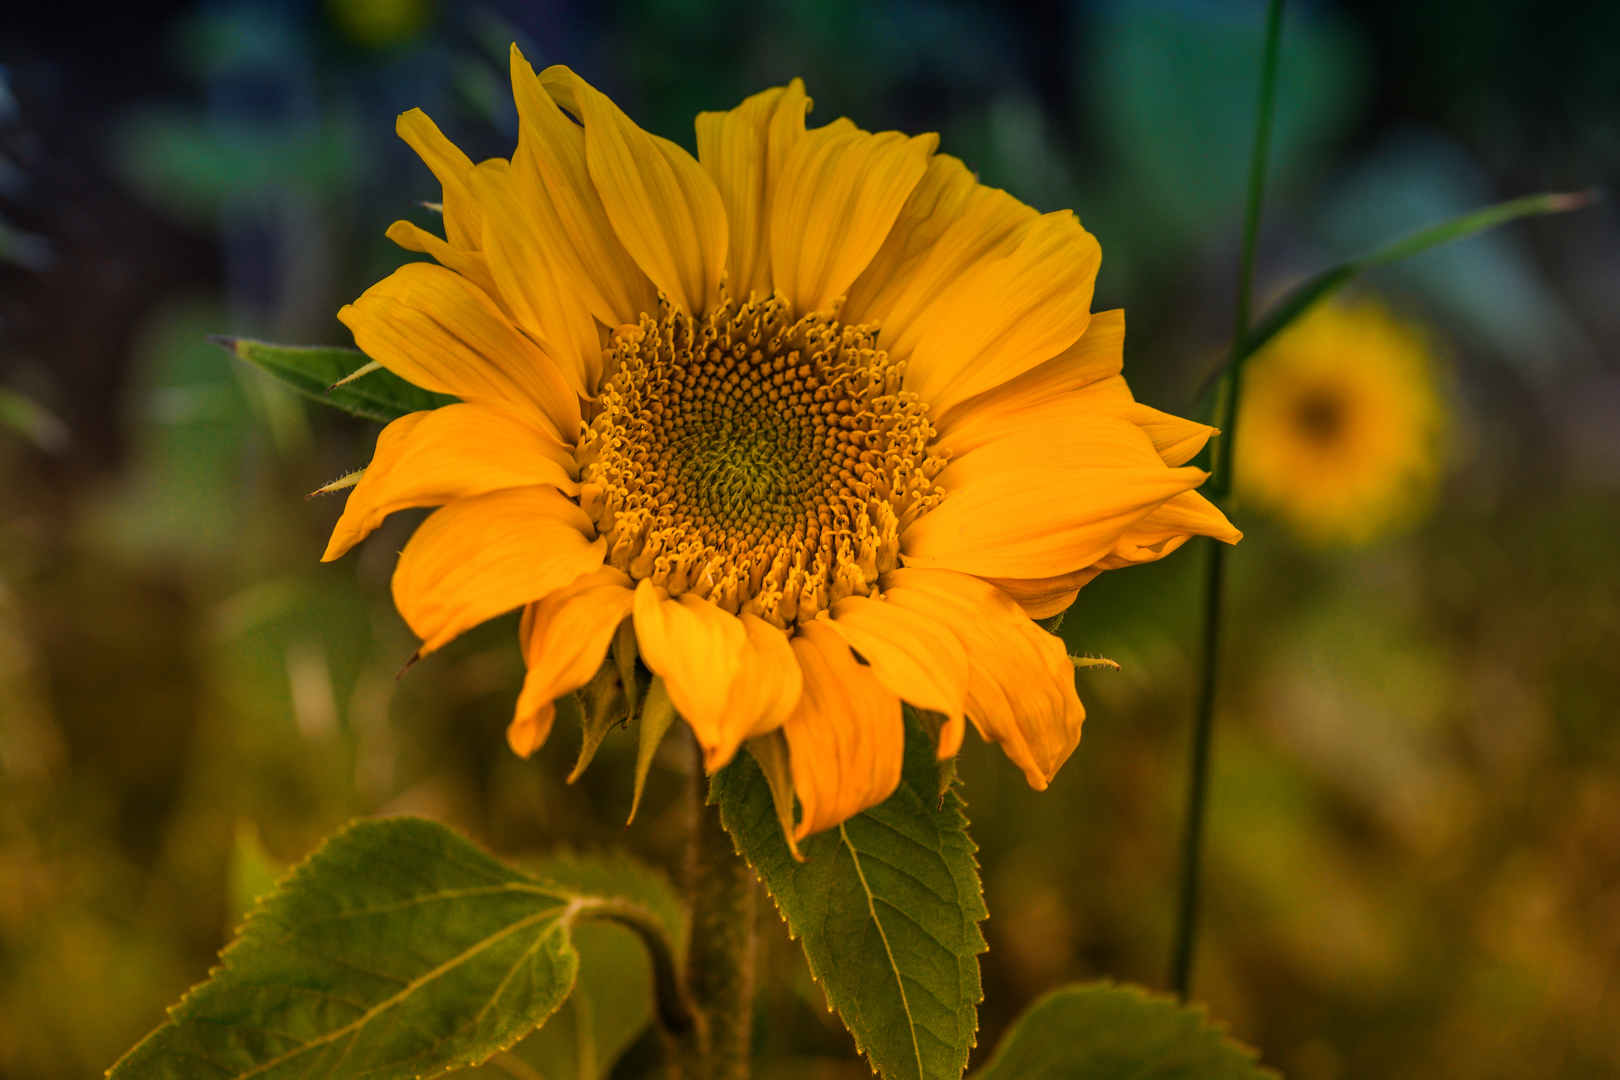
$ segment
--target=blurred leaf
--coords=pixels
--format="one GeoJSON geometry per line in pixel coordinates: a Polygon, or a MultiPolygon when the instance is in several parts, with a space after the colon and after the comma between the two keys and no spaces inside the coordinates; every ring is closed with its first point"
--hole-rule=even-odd
{"type": "Polygon", "coordinates": [[[913,723],[907,727],[905,773],[899,789],[883,804],[809,838],[801,847],[808,861],[796,863],[784,839],[768,783],[752,755],[740,755],[715,778],[712,794],[738,847],[761,874],[795,937],[800,938],[812,973],[874,1067],[887,1080],[927,1080],[960,1077],[977,1032],[976,1006],[982,997],[977,957],[987,946],[977,924],[987,916],[962,803],[952,791],[940,800],[937,769],[929,738],[913,723]]]}
{"type": "MultiPolygon", "coordinates": [[[[361,821],[330,839],[254,912],[208,982],[193,989],[171,1012],[171,1019],[114,1065],[112,1079],[195,1076],[199,1060],[223,1076],[408,1078],[478,1063],[515,1043],[557,1009],[574,986],[579,959],[571,939],[575,921],[600,916],[636,923],[646,936],[660,920],[638,905],[537,880],[506,867],[442,825],[414,817],[361,821]]],[[[618,872],[580,875],[599,885],[625,881],[638,894],[648,889],[625,864],[618,872]]]]}
{"type": "Polygon", "coordinates": [[[1256,1065],[1257,1054],[1210,1025],[1202,1009],[1184,1007],[1168,997],[1151,994],[1139,988],[1101,983],[1061,988],[1037,1002],[1007,1031],[989,1063],[972,1075],[971,1080],[1141,1080],[1275,1080],[1275,1073],[1256,1065]]]}
{"type": "Polygon", "coordinates": [[[412,412],[432,409],[455,402],[455,398],[416,387],[388,370],[378,368],[352,381],[343,380],[371,361],[358,350],[337,347],[280,345],[251,339],[211,336],[209,340],[311,398],[361,417],[386,423],[412,412]]]}
{"type": "Polygon", "coordinates": [[[65,449],[71,440],[71,433],[66,424],[33,400],[8,388],[0,387],[0,426],[7,427],[27,437],[43,450],[58,454],[65,449]]]}

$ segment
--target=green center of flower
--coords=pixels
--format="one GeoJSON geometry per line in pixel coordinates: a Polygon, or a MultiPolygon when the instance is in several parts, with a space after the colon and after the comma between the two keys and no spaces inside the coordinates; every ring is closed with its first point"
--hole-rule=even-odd
{"type": "Polygon", "coordinates": [[[933,434],[921,402],[900,387],[903,370],[876,347],[876,330],[866,326],[842,326],[826,312],[794,320],[784,298],[734,307],[729,302],[700,320],[672,310],[615,333],[604,389],[578,448],[584,486],[581,501],[609,543],[609,562],[637,578],[649,578],[675,595],[692,590],[734,613],[750,612],[784,628],[847,596],[871,594],[880,575],[898,565],[899,532],[943,496],[931,483],[945,463],[927,449],[933,434]]]}

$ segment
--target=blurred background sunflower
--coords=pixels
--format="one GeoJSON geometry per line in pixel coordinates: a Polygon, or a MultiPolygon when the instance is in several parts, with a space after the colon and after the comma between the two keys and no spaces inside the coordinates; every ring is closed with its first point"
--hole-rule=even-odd
{"type": "MultiPolygon", "coordinates": [[[[0,1077],[34,1080],[97,1075],[208,969],[252,895],[351,815],[407,811],[438,816],[507,856],[621,840],[668,866],[683,828],[677,761],[658,762],[629,832],[633,741],[611,735],[578,786],[562,785],[579,745],[571,717],[528,763],[504,749],[522,670],[514,617],[481,627],[394,680],[416,643],[393,610],[386,583],[415,518],[398,514],[345,562],[317,563],[342,502],[300,498],[370,455],[377,428],[297,401],[201,340],[209,332],[346,344],[336,310],[407,259],[383,234],[402,215],[427,228],[437,183],[393,131],[397,113],[422,106],[474,160],[511,153],[518,123],[504,75],[512,41],[537,65],[567,62],[651,131],[695,149],[690,117],[802,75],[823,119],[849,114],[870,130],[933,131],[982,178],[1044,212],[1073,206],[1105,251],[1094,310],[1127,309],[1126,373],[1139,400],[1184,416],[1228,325],[1264,5],[1183,0],[761,0],[160,0],[85,13],[64,4],[18,5],[0,27],[0,1077]]],[[[1217,738],[1199,997],[1292,1079],[1613,1077],[1620,1063],[1620,304],[1620,213],[1613,200],[1583,214],[1520,224],[1381,271],[1369,286],[1446,354],[1444,468],[1432,472],[1430,508],[1353,546],[1299,544],[1283,510],[1242,502],[1217,738]]],[[[1502,197],[1620,180],[1620,4],[1567,0],[1326,0],[1289,6],[1257,296],[1406,231],[1502,197]]],[[[1072,650],[1115,657],[1125,670],[1079,674],[1089,716],[1084,743],[1045,794],[972,739],[961,759],[990,908],[979,1053],[1034,995],[1067,980],[1107,975],[1162,986],[1170,942],[1186,738],[1196,675],[1198,540],[1179,557],[1098,578],[1062,625],[1072,650]]],[[[757,1048],[776,1076],[861,1076],[864,1069],[766,904],[757,1048]]],[[[602,1074],[636,1080],[650,1057],[635,1047],[602,1074]]]]}
{"type": "Polygon", "coordinates": [[[1415,518],[1431,501],[1439,474],[1443,415],[1431,345],[1421,328],[1399,321],[1377,300],[1325,302],[1280,335],[1247,365],[1234,473],[1240,498],[1273,512],[1307,540],[1318,543],[1363,543],[1415,518]]]}

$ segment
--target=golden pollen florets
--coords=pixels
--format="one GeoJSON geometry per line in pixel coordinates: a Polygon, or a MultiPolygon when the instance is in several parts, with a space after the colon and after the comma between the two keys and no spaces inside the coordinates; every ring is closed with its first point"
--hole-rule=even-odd
{"type": "Polygon", "coordinates": [[[944,496],[932,483],[946,462],[927,448],[934,434],[918,396],[900,389],[904,369],[877,347],[875,326],[839,324],[834,310],[793,318],[788,301],[777,295],[736,306],[728,300],[700,320],[668,307],[656,322],[647,314],[614,334],[604,386],[579,443],[583,505],[608,543],[608,562],[637,579],[649,579],[673,595],[692,591],[734,614],[750,613],[784,629],[847,597],[876,592],[879,575],[897,568],[900,532],[944,496]]]}

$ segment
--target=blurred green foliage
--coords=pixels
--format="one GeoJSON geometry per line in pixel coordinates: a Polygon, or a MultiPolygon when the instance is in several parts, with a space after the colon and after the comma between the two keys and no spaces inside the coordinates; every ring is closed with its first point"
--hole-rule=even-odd
{"type": "MultiPolygon", "coordinates": [[[[322,5],[179,4],[134,54],[162,78],[119,97],[65,47],[45,57],[116,104],[55,107],[6,31],[16,96],[0,125],[102,131],[99,161],[176,229],[205,232],[221,272],[144,306],[117,345],[116,380],[68,381],[56,354],[28,356],[3,335],[7,391],[72,422],[60,386],[93,386],[123,419],[115,468],[72,457],[92,431],[55,445],[0,427],[0,1075],[28,1080],[96,1074],[132,1044],[207,970],[253,895],[352,816],[411,811],[441,819],[513,859],[624,842],[678,877],[686,756],[668,739],[628,831],[635,742],[614,732],[579,785],[562,783],[578,747],[575,713],[531,761],[514,759],[502,738],[522,672],[512,617],[483,627],[394,679],[416,644],[392,609],[387,576],[419,514],[400,514],[344,561],[316,562],[340,504],[301,496],[367,460],[377,428],[306,404],[201,339],[211,332],[347,345],[333,312],[404,259],[380,234],[437,187],[391,132],[395,113],[421,105],[476,158],[509,152],[514,135],[503,62],[507,42],[596,79],[648,127],[691,146],[691,115],[800,74],[818,101],[813,123],[848,113],[866,128],[940,129],[944,148],[1043,210],[1074,206],[1105,247],[1098,305],[1128,308],[1127,376],[1143,401],[1180,410],[1225,340],[1260,9],[1185,1],[1008,7],[963,2],[628,0],[610,5],[442,5],[385,44],[344,29],[322,5]]],[[[1207,918],[1197,995],[1289,1077],[1607,1077],[1620,1063],[1620,547],[1615,210],[1535,224],[1438,252],[1373,284],[1453,347],[1457,425],[1441,500],[1426,522],[1359,552],[1313,553],[1241,506],[1216,743],[1207,918]]],[[[1613,180],[1620,172],[1613,7],[1492,3],[1290,7],[1274,183],[1262,252],[1262,297],[1393,232],[1499,196],[1613,180]]],[[[1078,673],[1090,717],[1080,750],[1044,794],[970,735],[960,766],[991,915],[977,1066],[1022,1007],[1060,983],[1103,976],[1160,986],[1169,943],[1202,552],[1195,544],[1162,563],[1106,575],[1086,587],[1062,628],[1073,650],[1116,658],[1124,670],[1078,673]]],[[[757,1043],[762,1077],[861,1076],[865,1070],[774,912],[764,905],[757,1043]]],[[[599,1042],[599,1072],[630,1080],[648,1069],[655,1047],[599,1042]]],[[[18,234],[65,238],[7,186],[3,210],[18,234]]],[[[72,261],[4,267],[8,304],[72,261]]],[[[67,326],[98,314],[96,294],[30,316],[67,326]]]]}

